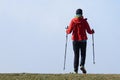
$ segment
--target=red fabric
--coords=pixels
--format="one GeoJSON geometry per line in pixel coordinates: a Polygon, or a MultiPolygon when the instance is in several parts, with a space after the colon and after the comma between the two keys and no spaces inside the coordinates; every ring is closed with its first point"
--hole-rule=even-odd
{"type": "Polygon", "coordinates": [[[87,19],[85,19],[82,17],[80,18],[76,17],[72,19],[68,28],[66,31],[67,35],[68,34],[72,33],[72,40],[80,41],[81,40],[87,40],[87,36],[86,32],[90,34],[93,34],[94,32],[95,31],[91,30],[89,25],[87,21],[87,19]]]}

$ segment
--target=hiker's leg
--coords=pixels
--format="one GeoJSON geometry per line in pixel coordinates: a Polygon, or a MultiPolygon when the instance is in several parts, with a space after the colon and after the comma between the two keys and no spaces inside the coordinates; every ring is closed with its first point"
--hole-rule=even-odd
{"type": "Polygon", "coordinates": [[[86,48],[87,42],[85,41],[86,42],[81,42],[81,61],[80,66],[83,66],[84,68],[86,56],[86,48]]]}
{"type": "Polygon", "coordinates": [[[79,46],[78,41],[73,41],[73,45],[74,55],[74,71],[77,72],[78,72],[79,60],[79,46]]]}

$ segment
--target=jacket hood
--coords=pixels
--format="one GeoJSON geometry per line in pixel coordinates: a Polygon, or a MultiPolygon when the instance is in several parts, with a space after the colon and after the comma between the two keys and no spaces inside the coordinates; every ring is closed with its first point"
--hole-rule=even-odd
{"type": "Polygon", "coordinates": [[[81,17],[77,17],[73,18],[73,22],[76,23],[82,23],[80,22],[84,20],[83,16],[81,17]]]}

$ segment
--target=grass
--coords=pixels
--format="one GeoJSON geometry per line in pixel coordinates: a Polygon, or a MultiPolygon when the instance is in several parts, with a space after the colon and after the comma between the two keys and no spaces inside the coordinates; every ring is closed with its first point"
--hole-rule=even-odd
{"type": "Polygon", "coordinates": [[[0,74],[0,80],[120,80],[120,74],[85,74],[87,75],[83,74],[36,74],[22,73],[14,73],[16,74],[10,73],[12,74],[0,74]]]}

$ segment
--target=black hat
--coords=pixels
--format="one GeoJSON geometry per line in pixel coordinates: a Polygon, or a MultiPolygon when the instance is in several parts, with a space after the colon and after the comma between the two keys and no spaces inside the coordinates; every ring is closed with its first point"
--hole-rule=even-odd
{"type": "Polygon", "coordinates": [[[76,12],[76,14],[81,14],[82,15],[83,14],[82,9],[77,9],[76,12]]]}

